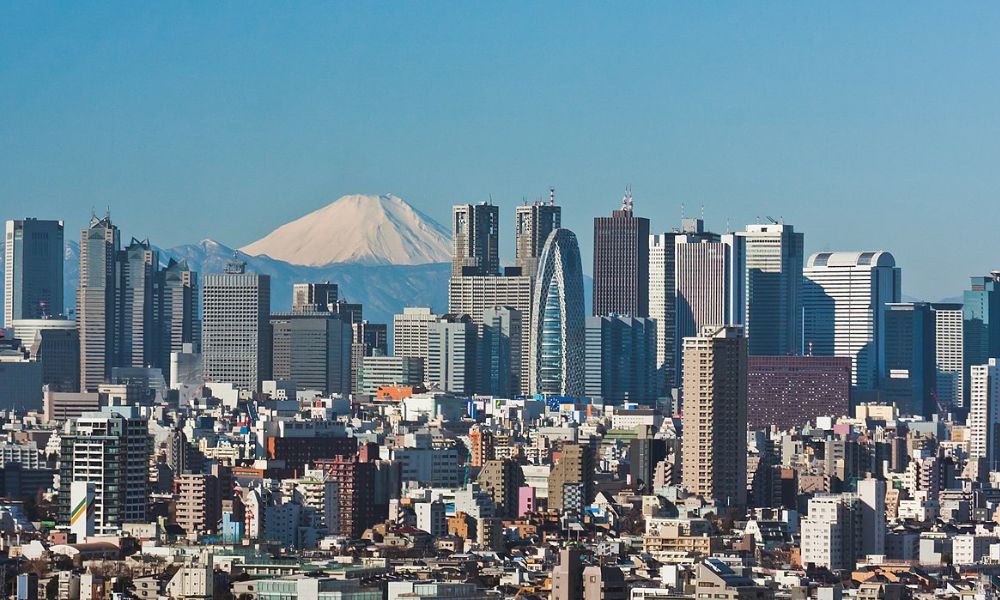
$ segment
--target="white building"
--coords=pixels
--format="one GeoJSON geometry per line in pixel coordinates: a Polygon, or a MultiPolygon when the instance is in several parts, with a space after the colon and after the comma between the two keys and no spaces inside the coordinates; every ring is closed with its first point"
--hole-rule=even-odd
{"type": "Polygon", "coordinates": [[[935,320],[935,341],[936,345],[935,356],[936,385],[937,401],[944,406],[963,406],[964,374],[964,347],[963,308],[962,304],[931,304],[935,320]]]}
{"type": "Polygon", "coordinates": [[[808,516],[802,520],[801,553],[803,565],[810,564],[831,569],[852,569],[857,560],[868,555],[883,555],[885,551],[885,514],[884,499],[886,484],[880,480],[864,480],[859,482],[859,494],[819,495],[809,500],[808,516]]]}
{"type": "Polygon", "coordinates": [[[394,315],[393,324],[393,355],[398,356],[405,356],[422,358],[426,361],[428,354],[428,328],[430,324],[436,322],[440,317],[432,312],[432,308],[424,307],[404,307],[403,313],[394,315]]]}
{"type": "Polygon", "coordinates": [[[973,365],[970,369],[970,410],[968,420],[970,432],[970,457],[985,459],[990,470],[994,470],[1000,455],[998,445],[1000,441],[994,434],[994,429],[1000,421],[1000,368],[996,358],[990,358],[986,365],[973,365]]]}
{"type": "Polygon", "coordinates": [[[656,363],[658,392],[661,396],[675,386],[676,302],[675,271],[675,234],[671,233],[649,235],[649,315],[656,323],[656,363]]]}
{"type": "Polygon", "coordinates": [[[874,390],[884,368],[886,304],[900,302],[901,290],[901,273],[891,253],[883,251],[864,252],[820,252],[810,256],[804,270],[802,297],[803,311],[803,352],[818,356],[846,356],[852,358],[852,382],[859,390],[874,390]]]}

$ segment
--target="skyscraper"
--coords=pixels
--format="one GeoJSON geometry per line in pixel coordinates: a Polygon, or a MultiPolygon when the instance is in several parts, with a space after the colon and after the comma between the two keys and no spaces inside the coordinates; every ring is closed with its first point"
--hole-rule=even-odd
{"type": "Polygon", "coordinates": [[[177,261],[171,258],[159,275],[161,282],[161,294],[159,316],[160,343],[159,348],[161,354],[157,365],[164,369],[164,374],[168,375],[171,353],[184,351],[185,344],[192,344],[195,351],[200,351],[200,333],[201,325],[198,315],[199,293],[197,273],[190,269],[186,260],[177,261]]]}
{"type": "Polygon", "coordinates": [[[459,277],[465,275],[497,275],[500,271],[498,248],[499,234],[499,217],[498,206],[484,202],[479,204],[463,204],[453,206],[453,220],[454,248],[452,270],[452,277],[459,277]]]}
{"type": "MultiPolygon", "coordinates": [[[[1000,270],[993,271],[987,276],[972,277],[970,288],[964,292],[963,318],[964,322],[964,371],[967,375],[971,366],[986,364],[989,358],[1000,358],[1000,270]]],[[[968,384],[966,384],[964,395],[968,399],[968,384]]]]}
{"type": "Polygon", "coordinates": [[[293,312],[272,314],[270,319],[272,334],[272,377],[294,381],[298,390],[317,390],[325,394],[351,394],[351,355],[353,336],[353,328],[333,312],[293,312]]]}
{"type": "MultiPolygon", "coordinates": [[[[360,372],[364,356],[388,356],[388,329],[386,324],[380,323],[371,323],[360,318],[360,304],[356,315],[357,320],[352,320],[353,334],[353,341],[351,355],[352,390],[356,393],[361,393],[360,380],[360,372]]],[[[341,319],[351,319],[355,317],[342,314],[341,319]]],[[[337,305],[343,307],[343,302],[337,305]]]]}
{"type": "Polygon", "coordinates": [[[426,360],[427,354],[428,326],[438,320],[439,316],[434,314],[430,307],[404,307],[403,313],[394,315],[393,326],[393,355],[398,356],[418,357],[426,360]]]}
{"type": "Polygon", "coordinates": [[[550,190],[550,200],[548,204],[538,201],[534,203],[517,206],[515,210],[515,265],[521,269],[521,274],[534,278],[537,271],[538,260],[550,232],[561,227],[561,207],[554,205],[554,190],[550,190]]]}
{"type": "Polygon", "coordinates": [[[584,357],[585,353],[583,279],[579,248],[575,234],[566,229],[556,229],[550,234],[540,257],[533,298],[530,338],[530,375],[531,393],[564,396],[582,396],[585,388],[584,357]]]}
{"type": "Polygon", "coordinates": [[[530,387],[529,383],[530,337],[526,326],[531,323],[533,278],[524,275],[506,276],[478,276],[452,277],[449,281],[449,312],[453,314],[468,314],[477,325],[482,325],[487,311],[496,307],[508,307],[518,311],[525,326],[520,337],[520,351],[512,351],[511,376],[518,384],[513,393],[528,394],[530,387]]]}
{"type": "Polygon", "coordinates": [[[484,310],[478,347],[479,355],[479,392],[488,395],[503,397],[509,397],[519,391],[519,380],[515,377],[512,365],[520,364],[522,347],[523,323],[521,312],[510,307],[495,307],[484,310]]]}
{"type": "Polygon", "coordinates": [[[684,338],[683,369],[683,395],[682,484],[690,491],[722,506],[743,506],[746,502],[747,464],[746,440],[747,420],[747,350],[741,327],[727,326],[706,326],[699,336],[684,338]]]}
{"type": "Polygon", "coordinates": [[[970,370],[970,407],[968,421],[970,432],[970,458],[984,459],[990,471],[996,470],[998,460],[1000,460],[1000,367],[996,358],[990,358],[985,364],[972,366],[970,370]]]}
{"type": "Polygon", "coordinates": [[[631,192],[627,190],[620,209],[613,211],[611,217],[596,217],[594,221],[593,303],[593,315],[615,314],[642,317],[649,317],[649,219],[634,216],[631,192]]]}
{"type": "Polygon", "coordinates": [[[476,382],[476,355],[477,329],[468,315],[446,315],[428,327],[428,354],[425,377],[429,383],[438,385],[442,390],[457,394],[470,395],[474,393],[476,382]]]}
{"type": "Polygon", "coordinates": [[[592,399],[601,399],[606,404],[637,403],[654,405],[657,397],[655,370],[656,324],[650,319],[612,315],[586,317],[585,365],[586,396],[592,399]]]}
{"type": "Polygon", "coordinates": [[[147,240],[142,241],[132,238],[128,246],[120,252],[118,259],[119,293],[118,306],[121,312],[118,322],[119,329],[117,334],[121,350],[121,360],[116,366],[142,367],[151,366],[161,366],[158,362],[162,357],[159,347],[159,332],[154,323],[154,316],[160,307],[156,299],[160,289],[158,279],[159,255],[147,240]]]}
{"type": "Polygon", "coordinates": [[[963,308],[962,304],[935,303],[931,305],[935,321],[935,385],[938,403],[947,408],[964,407],[964,339],[963,308]]]}
{"type": "Polygon", "coordinates": [[[649,315],[656,323],[656,383],[658,396],[662,396],[675,386],[676,356],[676,262],[675,233],[651,234],[649,240],[649,315]]]}
{"type": "Polygon", "coordinates": [[[746,300],[745,330],[748,342],[748,350],[751,355],[767,355],[774,356],[801,353],[801,310],[800,293],[803,264],[804,236],[790,225],[778,223],[748,225],[746,231],[736,234],[745,240],[746,272],[745,286],[746,300]]]}
{"type": "Polygon", "coordinates": [[[92,217],[89,226],[81,230],[80,257],[80,280],[77,292],[77,319],[80,335],[81,391],[96,391],[97,387],[107,379],[113,366],[118,364],[120,349],[116,336],[117,312],[117,276],[116,261],[120,246],[119,230],[111,223],[110,215],[101,218],[92,217]]]}
{"type": "Polygon", "coordinates": [[[682,386],[683,367],[680,360],[683,338],[699,335],[704,327],[715,325],[742,325],[745,315],[745,261],[744,238],[733,234],[719,235],[705,231],[702,219],[687,219],[682,222],[681,231],[675,236],[676,334],[676,385],[682,386]]]}
{"type": "Polygon", "coordinates": [[[849,356],[852,360],[852,384],[859,390],[874,390],[884,369],[885,353],[885,315],[887,303],[900,302],[901,286],[901,273],[891,253],[883,251],[865,252],[822,252],[811,255],[804,270],[802,297],[803,309],[803,346],[805,353],[820,356],[849,356]]]}
{"type": "Polygon", "coordinates": [[[293,297],[292,312],[334,312],[338,301],[338,284],[327,283],[299,283],[293,284],[293,297]]]}
{"type": "Polygon", "coordinates": [[[51,221],[30,218],[23,220],[8,220],[5,227],[4,292],[4,325],[11,327],[14,320],[31,319],[61,315],[63,311],[63,268],[64,252],[63,248],[64,226],[62,221],[51,221]]]}
{"type": "Polygon", "coordinates": [[[886,305],[885,322],[885,366],[881,377],[880,388],[886,402],[895,404],[902,415],[919,415],[929,419],[936,412],[935,399],[935,319],[929,303],[890,303],[886,305]]]}
{"type": "Polygon", "coordinates": [[[229,382],[242,389],[259,390],[261,382],[271,378],[270,285],[270,276],[246,272],[245,262],[235,260],[227,264],[224,274],[209,274],[204,277],[202,352],[204,374],[208,381],[229,382]]]}

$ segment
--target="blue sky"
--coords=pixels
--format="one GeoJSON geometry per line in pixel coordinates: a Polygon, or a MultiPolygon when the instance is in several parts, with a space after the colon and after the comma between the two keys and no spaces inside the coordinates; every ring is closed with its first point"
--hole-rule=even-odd
{"type": "Polygon", "coordinates": [[[579,233],[589,263],[593,217],[617,206],[625,183],[633,185],[636,209],[662,231],[702,209],[711,229],[736,228],[769,214],[805,231],[807,250],[891,249],[903,271],[904,293],[931,299],[955,295],[972,275],[1000,266],[996,221],[1000,199],[1000,77],[1000,5],[983,3],[503,3],[9,3],[0,4],[0,219],[28,216],[65,219],[75,231],[94,207],[108,206],[124,232],[167,247],[208,237],[239,246],[348,192],[394,192],[444,223],[452,203],[493,199],[503,207],[505,254],[510,255],[513,205],[556,189],[566,225],[579,233]]]}

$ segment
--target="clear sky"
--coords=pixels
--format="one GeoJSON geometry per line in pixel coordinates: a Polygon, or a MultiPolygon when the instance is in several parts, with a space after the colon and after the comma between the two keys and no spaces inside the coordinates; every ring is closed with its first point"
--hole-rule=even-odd
{"type": "Polygon", "coordinates": [[[384,2],[287,3],[219,2],[30,3],[9,1],[0,5],[0,219],[28,216],[65,219],[71,232],[83,224],[92,206],[109,206],[125,236],[148,237],[162,247],[212,238],[237,247],[346,193],[394,192],[444,223],[453,203],[493,199],[502,206],[504,254],[510,255],[513,204],[557,190],[566,225],[579,233],[589,270],[592,217],[618,206],[625,183],[633,184],[637,212],[652,219],[654,231],[675,227],[683,207],[689,217],[703,210],[710,229],[738,228],[768,214],[804,230],[807,251],[889,249],[903,269],[904,293],[933,300],[961,292],[971,275],[999,267],[1000,139],[1000,3],[835,2],[650,3],[384,2]]]}

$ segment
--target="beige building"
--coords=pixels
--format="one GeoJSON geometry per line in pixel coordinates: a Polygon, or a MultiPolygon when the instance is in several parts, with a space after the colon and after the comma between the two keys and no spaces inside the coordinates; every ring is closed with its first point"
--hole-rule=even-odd
{"type": "Polygon", "coordinates": [[[202,535],[215,532],[220,518],[219,509],[220,503],[218,479],[212,475],[184,473],[175,477],[174,483],[176,496],[176,523],[189,535],[202,535]]]}
{"type": "Polygon", "coordinates": [[[570,509],[579,510],[593,499],[593,485],[594,463],[593,454],[589,446],[572,443],[564,443],[561,448],[558,460],[552,468],[548,477],[548,508],[562,511],[570,509]]]}
{"type": "Polygon", "coordinates": [[[700,336],[685,338],[683,344],[683,389],[682,484],[690,491],[722,506],[744,506],[746,501],[747,461],[746,441],[747,421],[747,347],[742,328],[737,326],[709,326],[703,328],[700,336]]]}

